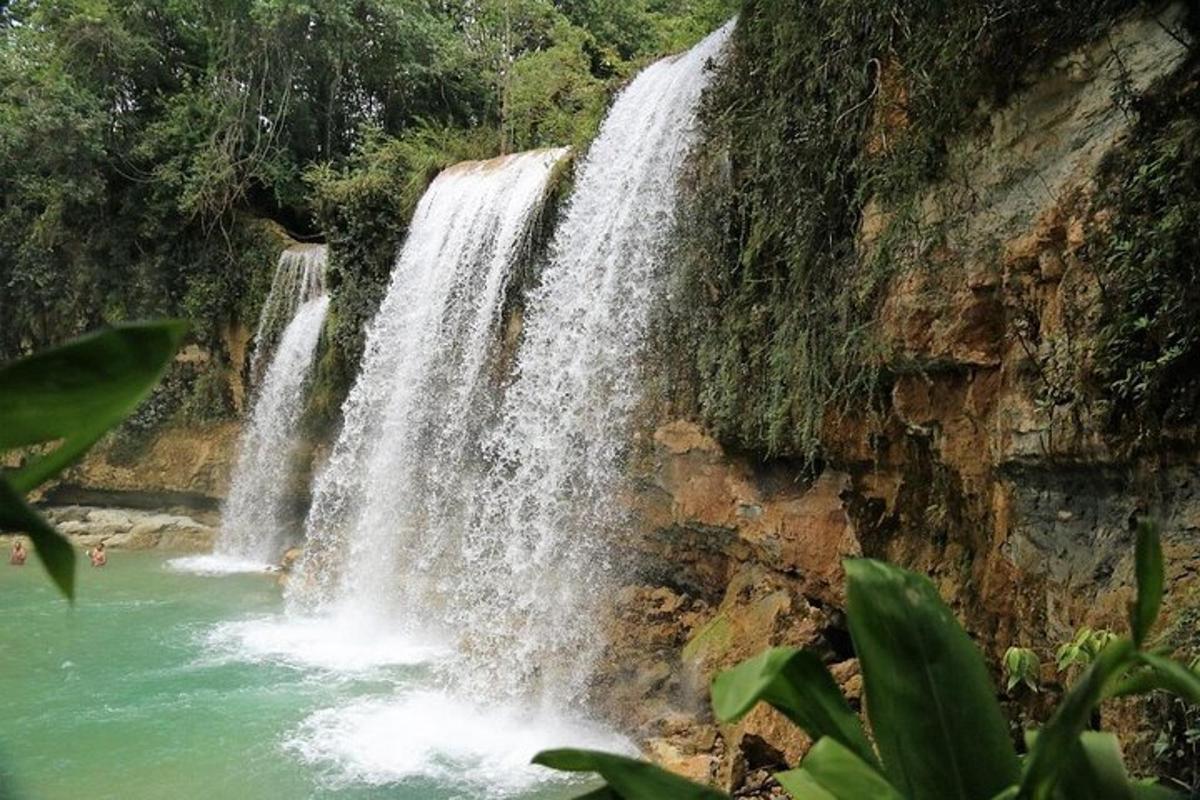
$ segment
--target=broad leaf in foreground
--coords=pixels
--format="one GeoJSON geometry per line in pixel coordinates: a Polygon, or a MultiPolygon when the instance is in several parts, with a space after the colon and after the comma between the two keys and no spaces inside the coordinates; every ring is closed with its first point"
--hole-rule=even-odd
{"type": "Polygon", "coordinates": [[[874,800],[906,800],[903,796],[874,768],[836,740],[827,737],[818,741],[804,758],[800,768],[823,790],[839,800],[858,800],[865,797],[874,800]]]}
{"type": "Polygon", "coordinates": [[[95,441],[131,413],[156,385],[176,351],[188,326],[180,320],[127,324],[84,336],[65,344],[0,367],[0,450],[62,440],[57,447],[8,475],[13,487],[22,493],[32,490],[80,457],[95,441]]]}
{"type": "Polygon", "coordinates": [[[76,556],[73,546],[35,511],[4,477],[0,474],[0,530],[26,533],[33,542],[35,551],[51,579],[67,599],[73,599],[76,556]]]}
{"type": "Polygon", "coordinates": [[[851,636],[862,667],[867,710],[887,777],[902,794],[914,800],[988,800],[1019,780],[1018,761],[981,655],[928,579],[888,564],[868,559],[847,560],[847,614],[851,636]]]}
{"type": "Polygon", "coordinates": [[[1194,705],[1200,705],[1200,674],[1181,663],[1154,653],[1138,652],[1135,657],[1139,666],[1125,676],[1106,697],[1118,697],[1143,694],[1155,690],[1164,690],[1176,695],[1194,705]]]}
{"type": "Polygon", "coordinates": [[[1134,643],[1140,647],[1144,642],[1159,613],[1164,592],[1164,575],[1161,543],[1157,526],[1148,520],[1142,520],[1138,523],[1135,549],[1136,597],[1130,611],[1131,629],[1134,643]]]}
{"type": "Polygon", "coordinates": [[[728,800],[727,796],[711,788],[697,784],[647,762],[619,755],[587,750],[568,749],[542,751],[534,757],[533,763],[561,771],[598,773],[607,783],[610,790],[623,800],[728,800]]]}
{"type": "Polygon", "coordinates": [[[858,717],[852,710],[826,667],[814,653],[790,648],[774,648],[719,674],[712,684],[712,701],[715,714],[722,722],[733,722],[748,713],[760,700],[770,704],[803,730],[815,741],[827,736],[839,742],[872,766],[877,766],[876,757],[867,740],[858,717]]]}
{"type": "Polygon", "coordinates": [[[809,772],[802,768],[798,768],[775,774],[773,778],[794,798],[798,800],[840,800],[838,795],[822,787],[809,772]]]}
{"type": "Polygon", "coordinates": [[[159,380],[181,342],[187,324],[175,321],[120,325],[0,367],[0,450],[58,443],[18,469],[0,471],[0,530],[26,533],[32,538],[36,553],[54,582],[69,599],[73,599],[75,554],[70,544],[29,506],[22,496],[70,465],[141,402],[159,380]]]}
{"type": "Polygon", "coordinates": [[[1105,696],[1111,696],[1109,689],[1132,663],[1136,654],[1132,641],[1119,638],[1106,647],[1063,699],[1051,720],[1038,732],[1024,764],[1020,797],[1035,800],[1045,800],[1051,797],[1069,762],[1064,756],[1077,746],[1080,736],[1085,730],[1093,709],[1105,696]]]}

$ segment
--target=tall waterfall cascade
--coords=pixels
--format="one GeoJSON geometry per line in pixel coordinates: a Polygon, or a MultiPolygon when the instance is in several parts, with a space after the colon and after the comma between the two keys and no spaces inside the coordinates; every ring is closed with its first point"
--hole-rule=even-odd
{"type": "Polygon", "coordinates": [[[407,783],[462,786],[459,796],[511,797],[558,778],[528,762],[540,748],[563,746],[635,753],[634,744],[588,714],[587,703],[609,600],[618,584],[624,481],[653,319],[670,286],[668,252],[676,221],[681,166],[695,140],[695,116],[712,61],[721,57],[732,22],[686,53],[649,66],[619,94],[587,156],[576,164],[570,200],[555,211],[556,231],[544,247],[548,197],[567,150],[534,151],[453,166],[435,177],[417,206],[383,301],[368,328],[359,374],[342,408],[342,430],[314,480],[303,555],[285,584],[286,613],[233,620],[209,632],[205,643],[216,658],[284,664],[335,679],[321,690],[328,704],[309,713],[285,740],[285,750],[338,781],[386,786],[407,783]],[[366,695],[342,696],[348,686],[371,686],[366,695]]]}
{"type": "Polygon", "coordinates": [[[239,447],[228,496],[222,510],[222,523],[212,558],[180,559],[182,567],[205,571],[230,571],[261,569],[276,562],[289,541],[298,537],[288,535],[289,499],[295,485],[293,469],[299,423],[304,409],[307,385],[329,302],[324,279],[327,249],[323,246],[305,245],[283,251],[261,313],[252,354],[252,407],[239,447]]]}
{"type": "Polygon", "coordinates": [[[344,429],[315,487],[305,555],[288,588],[292,612],[321,613],[349,622],[376,621],[381,629],[436,636],[456,649],[448,681],[501,700],[536,695],[558,706],[582,699],[599,643],[598,606],[611,586],[611,537],[624,520],[618,504],[632,411],[639,401],[639,363],[654,307],[667,287],[665,252],[675,222],[680,167],[694,140],[696,110],[714,58],[718,58],[732,30],[732,21],[688,52],[650,65],[619,95],[577,174],[573,193],[553,239],[539,284],[526,298],[523,337],[512,374],[503,386],[493,374],[506,286],[561,151],[543,151],[451,168],[435,179],[418,207],[386,297],[369,329],[360,375],[344,407],[344,429]]]}
{"type": "Polygon", "coordinates": [[[549,149],[460,164],[438,174],[419,203],[382,304],[367,331],[366,348],[357,379],[343,407],[343,427],[327,463],[315,481],[304,556],[287,590],[292,610],[338,612],[347,623],[413,630],[436,627],[445,610],[446,589],[472,568],[461,561],[461,542],[481,470],[480,434],[492,418],[498,392],[491,368],[510,278],[529,241],[556,165],[566,157],[567,149],[549,149]]]}
{"type": "Polygon", "coordinates": [[[602,609],[613,588],[613,536],[626,521],[619,496],[626,473],[624,455],[632,434],[630,417],[640,398],[638,368],[654,309],[668,286],[666,251],[675,223],[681,165],[694,142],[697,105],[710,77],[709,63],[720,56],[734,26],[733,20],[684,54],[657,62],[643,71],[617,98],[578,172],[573,194],[553,240],[550,261],[529,301],[514,383],[506,390],[499,422],[486,441],[489,465],[463,555],[463,579],[456,584],[456,628],[465,632],[468,676],[476,689],[518,695],[533,691],[560,708],[583,698],[603,636],[598,628],[602,609]]]}
{"type": "Polygon", "coordinates": [[[288,325],[293,321],[302,305],[325,294],[325,271],[327,260],[327,249],[326,245],[302,244],[287,248],[280,255],[270,289],[262,307],[252,347],[250,373],[252,385],[262,385],[265,370],[269,367],[270,357],[279,343],[288,325]]]}

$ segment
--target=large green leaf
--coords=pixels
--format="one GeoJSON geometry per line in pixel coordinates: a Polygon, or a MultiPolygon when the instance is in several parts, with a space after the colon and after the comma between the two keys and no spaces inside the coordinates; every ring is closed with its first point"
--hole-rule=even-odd
{"type": "Polygon", "coordinates": [[[875,560],[861,559],[846,561],[849,629],[862,667],[867,708],[874,736],[890,783],[912,800],[987,800],[1019,780],[1018,761],[984,663],[976,648],[928,579],[875,560]]]}
{"type": "Polygon", "coordinates": [[[1192,704],[1200,705],[1200,674],[1180,663],[1169,658],[1154,653],[1140,652],[1134,656],[1141,668],[1133,670],[1121,679],[1105,697],[1117,697],[1143,694],[1153,690],[1164,690],[1172,693],[1192,704]]]}
{"type": "Polygon", "coordinates": [[[183,321],[131,323],[88,335],[65,344],[0,367],[0,449],[36,444],[61,439],[61,445],[8,476],[13,485],[19,492],[29,492],[81,457],[91,445],[129,414],[154,387],[169,364],[188,326],[183,321]]]}
{"type": "MultiPolygon", "coordinates": [[[[1129,775],[1122,758],[1119,740],[1115,734],[1088,730],[1082,733],[1074,746],[1061,755],[1060,777],[1052,795],[1056,800],[1073,800],[1078,797],[1093,800],[1177,800],[1180,795],[1166,788],[1134,781],[1129,775]]],[[[1030,749],[1036,746],[1037,731],[1026,731],[1026,740],[1030,749]]]]}
{"type": "Polygon", "coordinates": [[[577,796],[574,800],[623,800],[610,786],[603,786],[594,790],[586,792],[585,794],[577,796]]]}
{"type": "Polygon", "coordinates": [[[1141,647],[1158,616],[1163,596],[1164,579],[1162,550],[1157,525],[1147,520],[1141,520],[1138,525],[1135,552],[1135,568],[1137,584],[1136,599],[1130,610],[1132,636],[1136,645],[1141,647]]]}
{"type": "Polygon", "coordinates": [[[1092,664],[1063,699],[1051,720],[1038,732],[1024,764],[1020,797],[1035,800],[1048,800],[1070,762],[1066,755],[1076,746],[1087,725],[1093,710],[1104,697],[1111,695],[1111,688],[1134,661],[1136,651],[1132,642],[1126,639],[1117,639],[1103,649],[1092,664]]]}
{"type": "Polygon", "coordinates": [[[76,557],[74,550],[70,543],[28,505],[20,493],[16,491],[4,477],[0,474],[0,530],[23,532],[30,536],[39,559],[55,584],[70,601],[74,599],[74,572],[76,557]]]}
{"type": "Polygon", "coordinates": [[[1085,797],[1091,800],[1135,800],[1134,789],[1124,765],[1118,740],[1114,734],[1091,731],[1084,731],[1074,746],[1062,754],[1062,766],[1057,795],[1065,800],[1076,797],[1085,797]]]}
{"type": "Polygon", "coordinates": [[[827,668],[814,653],[790,648],[773,648],[718,675],[712,684],[712,703],[717,717],[724,722],[732,722],[744,716],[760,700],[770,704],[803,730],[815,741],[827,736],[839,741],[871,765],[877,765],[876,757],[866,738],[859,719],[850,707],[827,668]]]}
{"type": "Polygon", "coordinates": [[[99,420],[115,422],[127,415],[156,383],[178,347],[187,325],[179,320],[124,324],[90,334],[0,367],[0,419],[5,423],[0,429],[0,448],[20,447],[72,436],[80,429],[94,427],[99,420]]]}
{"type": "Polygon", "coordinates": [[[836,740],[826,737],[818,741],[804,758],[801,767],[819,786],[839,800],[859,800],[866,797],[875,800],[905,800],[904,796],[891,785],[877,770],[836,740]]]}
{"type": "Polygon", "coordinates": [[[812,775],[802,768],[798,768],[793,770],[777,773],[773,776],[780,785],[796,800],[839,800],[837,795],[827,790],[818,783],[812,775]]]}
{"type": "Polygon", "coordinates": [[[587,750],[568,749],[542,751],[534,757],[532,762],[561,771],[598,773],[604,778],[610,788],[623,800],[714,800],[728,800],[727,796],[717,790],[697,784],[647,762],[619,755],[587,750]]]}

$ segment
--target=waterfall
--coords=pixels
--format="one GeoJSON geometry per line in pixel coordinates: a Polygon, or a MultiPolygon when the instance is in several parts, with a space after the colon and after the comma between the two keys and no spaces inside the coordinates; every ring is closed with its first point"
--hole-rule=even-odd
{"type": "Polygon", "coordinates": [[[568,153],[557,148],[456,165],[437,176],[418,205],[384,299],[367,332],[366,348],[358,377],[343,408],[343,427],[328,462],[316,480],[306,528],[306,552],[288,588],[289,607],[296,611],[337,611],[350,621],[411,629],[426,628],[437,619],[442,585],[458,572],[456,542],[460,540],[481,467],[478,442],[492,415],[497,395],[491,364],[512,267],[524,253],[555,165],[568,153]]]}
{"type": "Polygon", "coordinates": [[[441,673],[453,684],[496,699],[536,695],[559,707],[582,700],[603,637],[597,627],[600,605],[614,587],[611,542],[626,518],[619,503],[633,410],[639,401],[639,364],[654,308],[667,287],[666,250],[675,223],[680,167],[694,140],[696,108],[709,78],[708,63],[720,54],[732,28],[730,23],[684,54],[652,64],[619,94],[578,173],[572,197],[555,234],[539,284],[527,297],[523,338],[508,385],[498,385],[493,370],[506,283],[561,151],[546,151],[457,166],[438,175],[420,202],[385,299],[371,325],[360,375],[344,407],[344,428],[317,483],[308,519],[306,553],[287,590],[292,614],[318,613],[341,631],[366,627],[371,638],[389,631],[448,643],[458,654],[441,673]]]}
{"type": "Polygon", "coordinates": [[[301,305],[325,293],[324,274],[327,258],[327,248],[323,245],[297,245],[287,249],[280,255],[269,292],[263,304],[253,342],[250,371],[251,384],[261,385],[268,358],[281,338],[284,330],[295,317],[301,305]]]}
{"type": "Polygon", "coordinates": [[[674,228],[681,164],[694,141],[695,115],[710,60],[720,56],[732,22],[685,54],[649,66],[619,94],[577,176],[550,248],[530,264],[530,243],[555,168],[567,151],[547,150],[458,165],[437,175],[418,205],[384,299],[370,326],[357,379],[342,409],[344,426],[313,486],[304,554],[287,583],[285,616],[254,617],[225,624],[209,641],[241,658],[364,676],[382,688],[371,697],[332,703],[310,714],[288,739],[288,751],[349,780],[391,785],[417,777],[469,786],[462,796],[521,796],[551,776],[526,766],[532,753],[549,744],[636,753],[631,743],[589,720],[585,707],[593,666],[604,640],[600,619],[617,581],[615,544],[626,519],[620,500],[652,315],[668,289],[668,239],[674,228]],[[536,267],[537,287],[520,295],[509,285],[520,264],[536,267]]]}
{"type": "Polygon", "coordinates": [[[469,674],[476,688],[511,694],[537,691],[558,706],[582,697],[603,637],[597,627],[600,605],[613,590],[610,544],[614,534],[626,521],[618,496],[625,474],[624,455],[631,436],[630,415],[639,401],[639,362],[654,306],[667,286],[666,247],[675,222],[680,164],[694,140],[695,109],[709,78],[707,64],[721,53],[734,24],[730,22],[685,54],[657,62],[642,72],[618,97],[579,170],[573,195],[552,243],[551,260],[529,302],[514,383],[506,390],[499,422],[489,438],[490,473],[486,476],[464,551],[454,605],[457,625],[471,645],[466,651],[469,674]]]}
{"type": "Polygon", "coordinates": [[[216,572],[261,569],[277,561],[288,541],[289,496],[295,487],[292,470],[297,441],[297,427],[304,409],[305,389],[330,299],[324,289],[325,246],[304,246],[282,252],[254,340],[251,373],[257,377],[253,392],[252,410],[240,442],[229,493],[222,510],[222,526],[211,558],[178,559],[175,566],[205,572],[216,572]]]}

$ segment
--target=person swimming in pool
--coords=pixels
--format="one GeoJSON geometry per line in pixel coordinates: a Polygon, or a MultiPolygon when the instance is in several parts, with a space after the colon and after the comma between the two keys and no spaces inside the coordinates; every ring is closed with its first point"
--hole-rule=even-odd
{"type": "Polygon", "coordinates": [[[88,553],[91,563],[93,567],[102,567],[106,565],[107,561],[107,557],[104,543],[100,542],[95,546],[97,547],[88,553]]]}
{"type": "Polygon", "coordinates": [[[17,566],[23,566],[27,558],[27,552],[23,542],[20,538],[15,538],[11,548],[10,561],[10,565],[17,566]]]}

